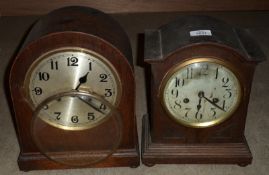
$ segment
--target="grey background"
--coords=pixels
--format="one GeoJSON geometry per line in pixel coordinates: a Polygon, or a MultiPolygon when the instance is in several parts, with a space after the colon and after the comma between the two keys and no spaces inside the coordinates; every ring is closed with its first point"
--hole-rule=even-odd
{"type": "MultiPolygon", "coordinates": [[[[17,164],[17,159],[19,152],[19,147],[14,128],[11,116],[7,103],[7,98],[3,87],[8,83],[4,78],[6,67],[28,28],[38,17],[36,16],[26,16],[24,17],[0,17],[0,79],[2,83],[0,90],[0,175],[13,175],[24,174],[33,175],[37,174],[42,175],[67,175],[71,174],[82,175],[90,174],[95,175],[117,175],[122,174],[126,175],[149,174],[159,175],[163,174],[168,175],[176,174],[197,175],[246,175],[264,175],[269,174],[269,120],[268,116],[269,112],[269,61],[264,62],[257,66],[251,93],[245,134],[253,155],[253,163],[245,168],[234,165],[156,165],[150,168],[142,165],[134,169],[126,167],[122,168],[104,168],[63,170],[37,171],[26,172],[19,171],[17,164]]],[[[267,56],[269,55],[269,12],[252,12],[200,13],[160,13],[138,14],[121,14],[113,15],[125,29],[130,38],[133,50],[135,60],[137,56],[137,35],[147,29],[153,29],[174,19],[179,16],[191,14],[204,14],[216,17],[234,25],[241,27],[249,28],[253,35],[259,43],[267,56]]],[[[144,72],[143,68],[135,65],[136,85],[136,111],[138,126],[139,137],[141,133],[141,123],[142,115],[147,113],[145,93],[144,72]]]]}

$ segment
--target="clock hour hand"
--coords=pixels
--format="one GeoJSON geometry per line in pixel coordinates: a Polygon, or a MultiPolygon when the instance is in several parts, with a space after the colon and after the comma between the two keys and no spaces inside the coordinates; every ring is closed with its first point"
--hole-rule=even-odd
{"type": "Polygon", "coordinates": [[[214,106],[219,109],[225,112],[227,112],[225,110],[215,103],[206,97],[205,98],[204,93],[205,92],[201,91],[198,93],[198,96],[203,98],[213,105],[214,106]]]}
{"type": "Polygon", "coordinates": [[[91,98],[85,97],[87,98],[83,97],[78,97],[79,99],[87,104],[97,111],[105,115],[105,114],[106,113],[101,110],[90,101],[92,101],[91,98]]]}
{"type": "Polygon", "coordinates": [[[201,98],[198,94],[199,98],[199,102],[197,106],[197,111],[195,115],[196,119],[197,117],[197,116],[201,108],[201,106],[202,96],[201,98]]]}
{"type": "Polygon", "coordinates": [[[85,75],[79,78],[79,83],[75,89],[76,90],[78,90],[81,84],[88,82],[87,81],[87,77],[89,72],[88,71],[85,75]]]}

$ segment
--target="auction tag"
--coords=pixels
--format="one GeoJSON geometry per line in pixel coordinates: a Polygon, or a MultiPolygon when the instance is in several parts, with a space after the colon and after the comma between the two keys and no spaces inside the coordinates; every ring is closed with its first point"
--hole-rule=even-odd
{"type": "Polygon", "coordinates": [[[190,35],[191,37],[196,36],[212,36],[211,30],[197,30],[195,31],[190,31],[190,35]]]}

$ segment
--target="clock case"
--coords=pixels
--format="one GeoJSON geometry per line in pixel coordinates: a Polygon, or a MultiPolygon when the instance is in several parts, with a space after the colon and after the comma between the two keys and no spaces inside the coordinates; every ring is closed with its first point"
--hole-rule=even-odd
{"type": "Polygon", "coordinates": [[[244,167],[252,162],[252,156],[244,134],[247,112],[251,87],[255,66],[260,62],[265,60],[265,56],[261,49],[250,35],[248,30],[239,29],[231,26],[222,21],[206,16],[187,16],[163,26],[156,30],[147,30],[144,35],[144,57],[147,87],[147,97],[149,114],[143,117],[143,124],[141,154],[143,164],[150,166],[157,164],[179,164],[183,163],[202,164],[237,164],[244,167]],[[238,74],[242,89],[242,98],[238,108],[229,119],[217,125],[206,128],[195,128],[187,127],[177,123],[169,117],[161,103],[160,92],[161,83],[167,72],[175,65],[194,58],[205,58],[203,57],[216,58],[232,65],[238,74]],[[211,30],[212,37],[207,33],[201,34],[197,36],[190,36],[190,31],[211,30]]]}
{"type": "MultiPolygon", "coordinates": [[[[120,145],[116,151],[108,158],[96,164],[86,166],[89,167],[107,167],[122,166],[137,167],[140,161],[139,152],[135,113],[135,88],[134,71],[132,53],[130,43],[127,35],[120,25],[111,17],[97,10],[85,7],[74,6],[56,10],[43,17],[33,25],[17,55],[13,61],[12,66],[10,71],[9,84],[15,123],[18,138],[20,146],[20,153],[18,159],[18,163],[20,170],[55,169],[78,168],[57,163],[45,157],[36,147],[31,136],[31,123],[33,119],[33,111],[26,99],[23,88],[26,72],[34,61],[41,55],[53,49],[64,47],[79,47],[94,51],[107,59],[114,67],[117,71],[122,85],[122,95],[117,109],[122,114],[122,136],[120,145]]],[[[106,132],[105,124],[100,127],[100,132],[106,132]]],[[[52,131],[47,135],[53,135],[52,131]]],[[[100,140],[103,138],[95,138],[100,140]]]]}

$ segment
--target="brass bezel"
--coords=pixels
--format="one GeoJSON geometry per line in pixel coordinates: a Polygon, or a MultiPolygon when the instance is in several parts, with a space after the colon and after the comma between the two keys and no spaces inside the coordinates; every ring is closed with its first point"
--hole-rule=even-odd
{"type": "Polygon", "coordinates": [[[242,93],[243,91],[242,84],[239,77],[239,73],[234,67],[234,66],[227,62],[221,60],[217,58],[209,57],[200,57],[196,58],[189,58],[188,60],[181,62],[177,64],[171,68],[169,70],[165,75],[161,82],[161,83],[158,96],[161,103],[163,107],[167,113],[170,118],[179,124],[181,124],[188,127],[195,128],[205,128],[217,125],[223,122],[232,116],[232,114],[236,111],[240,104],[242,99],[242,93]],[[165,87],[171,76],[179,70],[191,64],[195,63],[199,63],[201,62],[208,62],[218,64],[226,68],[232,72],[236,78],[239,86],[238,99],[237,103],[233,106],[232,110],[227,113],[223,116],[218,117],[216,120],[205,122],[190,123],[176,118],[174,116],[170,111],[165,104],[164,93],[165,87]]]}
{"type": "MultiPolygon", "coordinates": [[[[121,99],[122,93],[122,85],[119,74],[118,73],[114,67],[106,58],[95,52],[88,49],[77,47],[62,47],[60,48],[54,49],[47,52],[38,57],[31,65],[29,69],[26,74],[24,82],[23,90],[25,95],[26,100],[29,104],[32,109],[35,110],[37,106],[38,106],[43,103],[37,104],[39,105],[34,105],[30,95],[29,84],[31,75],[34,69],[41,61],[54,54],[61,52],[67,52],[69,51],[80,52],[88,54],[98,59],[108,67],[111,71],[115,79],[116,83],[117,94],[115,102],[116,103],[112,106],[118,107],[119,104],[121,99]]],[[[55,123],[51,121],[44,118],[41,119],[45,121],[49,124],[55,127],[60,128],[66,130],[81,130],[88,129],[94,127],[98,124],[102,123],[103,120],[101,120],[95,124],[93,125],[95,126],[86,125],[85,127],[75,128],[66,127],[55,123]]],[[[53,95],[56,95],[63,92],[59,92],[55,94],[53,95]]],[[[109,117],[105,116],[104,119],[109,117]]],[[[92,92],[90,92],[94,94],[96,93],[92,92]]]]}

